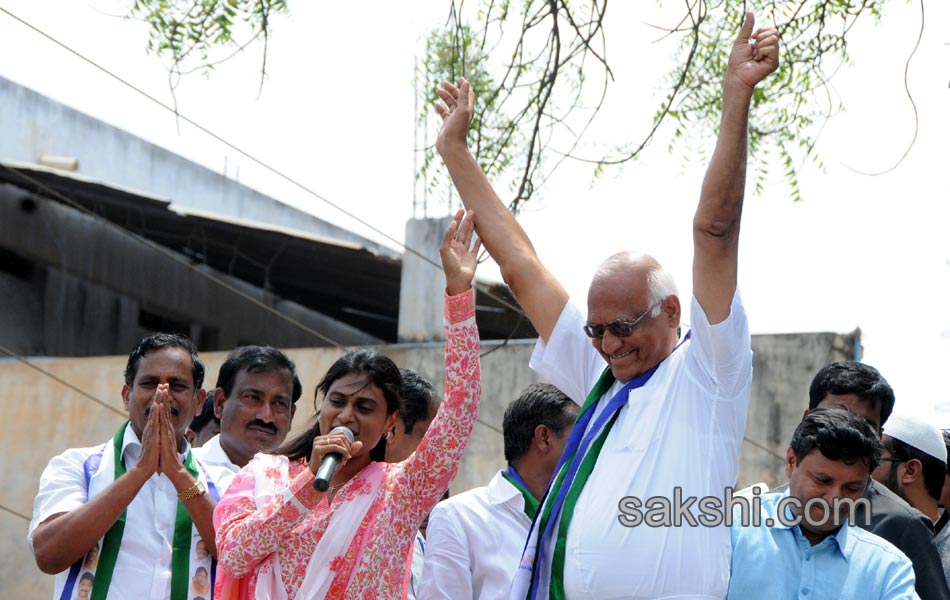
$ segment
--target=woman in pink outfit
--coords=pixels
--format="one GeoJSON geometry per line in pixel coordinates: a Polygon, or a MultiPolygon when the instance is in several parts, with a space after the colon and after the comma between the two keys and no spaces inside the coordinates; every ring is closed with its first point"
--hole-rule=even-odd
{"type": "Polygon", "coordinates": [[[399,414],[401,379],[395,363],[371,349],[351,351],[335,362],[316,389],[324,398],[318,408],[318,422],[307,432],[273,455],[258,454],[237,476],[215,509],[214,520],[219,558],[215,589],[215,599],[403,599],[406,593],[410,549],[421,522],[450,484],[477,417],[480,383],[479,343],[471,285],[479,243],[472,244],[475,217],[460,210],[445,236],[440,250],[446,279],[445,313],[446,327],[445,387],[441,408],[415,453],[401,463],[384,463],[385,432],[391,430],[399,414]],[[336,452],[344,457],[326,493],[317,492],[312,485],[324,455],[336,452]],[[355,434],[353,443],[341,433],[321,434],[345,425],[355,434]]]}

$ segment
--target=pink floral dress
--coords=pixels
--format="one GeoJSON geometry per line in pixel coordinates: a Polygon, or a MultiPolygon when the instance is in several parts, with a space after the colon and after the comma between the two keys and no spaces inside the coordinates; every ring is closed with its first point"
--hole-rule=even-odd
{"type": "Polygon", "coordinates": [[[445,299],[446,334],[445,389],[441,407],[416,452],[400,464],[373,462],[339,489],[331,505],[312,486],[314,476],[303,459],[280,468],[279,457],[259,455],[239,473],[214,511],[218,559],[215,598],[255,598],[258,579],[264,575],[272,581],[275,568],[287,598],[310,597],[312,590],[301,590],[311,559],[336,513],[364,515],[358,523],[335,523],[336,532],[343,526],[345,537],[341,552],[326,563],[329,589],[326,599],[400,599],[405,596],[408,564],[416,530],[457,473],[458,464],[476,421],[481,390],[478,333],[475,323],[474,296],[472,291],[445,299]],[[259,506],[260,490],[278,482],[278,491],[259,506]],[[360,506],[357,513],[347,511],[346,506],[360,506]],[[258,476],[271,480],[257,482],[258,476]],[[347,527],[354,532],[350,539],[347,527]]]}

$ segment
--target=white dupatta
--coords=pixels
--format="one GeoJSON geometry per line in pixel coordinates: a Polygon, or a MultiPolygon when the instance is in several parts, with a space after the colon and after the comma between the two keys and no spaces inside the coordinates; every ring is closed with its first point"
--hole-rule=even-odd
{"type": "MultiPolygon", "coordinates": [[[[382,463],[372,462],[338,490],[334,500],[334,506],[327,529],[321,537],[307,566],[304,578],[296,597],[301,600],[322,600],[326,596],[337,573],[329,568],[334,559],[345,555],[370,507],[384,478],[384,467],[382,463]],[[351,496],[345,493],[348,488],[359,480],[364,481],[363,486],[368,485],[368,492],[351,496]]],[[[289,461],[285,456],[259,454],[252,463],[255,484],[254,497],[255,504],[258,509],[266,505],[276,495],[282,495],[285,502],[294,503],[301,512],[309,513],[310,509],[302,505],[290,490],[289,461]],[[272,478],[276,468],[280,479],[272,478]]],[[[275,555],[272,569],[265,566],[259,570],[255,593],[256,600],[289,600],[281,575],[280,557],[275,555]]]]}

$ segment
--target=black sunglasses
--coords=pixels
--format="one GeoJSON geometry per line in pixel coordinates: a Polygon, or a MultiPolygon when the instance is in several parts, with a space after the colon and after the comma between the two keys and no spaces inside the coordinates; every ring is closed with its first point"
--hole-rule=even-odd
{"type": "Polygon", "coordinates": [[[652,312],[656,306],[662,302],[662,300],[652,305],[640,315],[632,320],[621,318],[616,319],[606,324],[598,324],[588,323],[583,326],[583,330],[587,336],[593,339],[601,339],[604,335],[605,331],[609,329],[612,335],[616,337],[626,337],[632,334],[636,326],[652,312]]]}

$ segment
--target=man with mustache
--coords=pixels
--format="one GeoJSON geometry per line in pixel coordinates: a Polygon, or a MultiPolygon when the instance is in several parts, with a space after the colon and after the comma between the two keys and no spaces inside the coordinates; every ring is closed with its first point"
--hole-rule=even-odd
{"type": "Polygon", "coordinates": [[[220,432],[194,451],[215,479],[224,482],[220,491],[224,492],[236,473],[259,452],[272,452],[283,442],[290,428],[298,399],[303,391],[293,361],[277,348],[263,346],[242,346],[232,351],[220,368],[214,393],[214,413],[220,420],[220,432]]]}
{"type": "Polygon", "coordinates": [[[201,388],[205,370],[190,339],[177,334],[156,333],[139,340],[129,356],[121,395],[129,418],[108,442],[93,447],[69,449],[51,460],[41,477],[28,536],[38,567],[46,574],[56,574],[53,598],[72,598],[74,593],[86,593],[90,584],[98,590],[106,589],[106,598],[168,599],[175,580],[187,580],[192,546],[201,539],[212,556],[216,555],[212,516],[220,484],[197,462],[184,435],[206,395],[201,388]],[[79,577],[85,556],[95,547],[100,548],[94,575],[79,577]]]}

